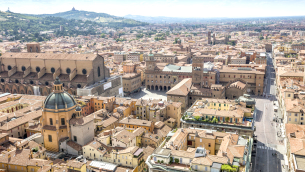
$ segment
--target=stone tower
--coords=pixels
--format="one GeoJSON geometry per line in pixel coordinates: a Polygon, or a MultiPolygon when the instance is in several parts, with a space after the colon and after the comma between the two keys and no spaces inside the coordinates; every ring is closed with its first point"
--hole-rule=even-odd
{"type": "Polygon", "coordinates": [[[156,62],[154,58],[154,54],[152,53],[152,49],[150,49],[150,54],[148,55],[148,59],[146,61],[146,65],[148,70],[154,70],[156,65],[156,62]]]}
{"type": "Polygon", "coordinates": [[[213,33],[213,44],[216,44],[216,35],[217,34],[213,33]]]}
{"type": "Polygon", "coordinates": [[[211,31],[208,31],[208,44],[211,44],[211,31]]]}
{"type": "Polygon", "coordinates": [[[195,57],[193,58],[192,69],[192,82],[194,86],[198,86],[202,87],[203,76],[204,64],[199,57],[195,57]]]}
{"type": "Polygon", "coordinates": [[[40,44],[38,43],[32,42],[34,43],[28,43],[27,46],[27,52],[30,53],[40,53],[40,44]]]}

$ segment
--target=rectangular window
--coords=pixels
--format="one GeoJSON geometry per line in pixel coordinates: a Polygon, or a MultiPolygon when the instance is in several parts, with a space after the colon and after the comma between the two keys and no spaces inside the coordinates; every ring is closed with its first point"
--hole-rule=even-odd
{"type": "Polygon", "coordinates": [[[200,142],[202,142],[202,139],[200,139],[200,142]]]}
{"type": "Polygon", "coordinates": [[[74,141],[77,142],[77,136],[74,136],[74,141]]]}
{"type": "Polygon", "coordinates": [[[61,125],[65,125],[65,118],[61,118],[61,125]]]}
{"type": "Polygon", "coordinates": [[[289,118],[289,121],[291,121],[291,118],[289,118]]]}
{"type": "Polygon", "coordinates": [[[297,119],[295,119],[295,122],[297,122],[297,119]]]}
{"type": "Polygon", "coordinates": [[[53,119],[52,118],[48,119],[50,120],[50,125],[53,125],[53,119]]]}
{"type": "Polygon", "coordinates": [[[52,136],[50,135],[48,135],[48,138],[49,142],[52,142],[52,136]]]}

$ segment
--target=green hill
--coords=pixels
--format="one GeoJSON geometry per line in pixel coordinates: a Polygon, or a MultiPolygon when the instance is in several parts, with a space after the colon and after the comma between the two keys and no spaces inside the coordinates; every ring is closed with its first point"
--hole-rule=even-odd
{"type": "Polygon", "coordinates": [[[53,31],[56,36],[66,36],[89,35],[93,35],[100,34],[100,28],[105,26],[117,28],[121,27],[125,27],[142,26],[148,23],[139,22],[131,19],[126,19],[119,17],[112,16],[107,14],[90,12],[80,11],[71,11],[49,15],[45,14],[41,15],[34,15],[22,14],[10,12],[4,12],[0,11],[0,31],[4,31],[6,36],[11,40],[38,41],[49,40],[50,36],[47,34],[39,33],[42,31],[53,31]],[[60,26],[64,26],[62,31],[59,30],[60,26]]]}
{"type": "Polygon", "coordinates": [[[121,26],[125,27],[142,26],[147,25],[148,23],[137,21],[132,19],[128,19],[121,17],[114,16],[104,13],[100,13],[84,11],[75,10],[71,10],[71,11],[62,12],[53,14],[46,14],[36,15],[32,15],[30,16],[45,17],[51,17],[49,16],[57,17],[61,17],[67,19],[73,19],[87,21],[85,20],[94,21],[100,23],[106,26],[121,26]]]}
{"type": "Polygon", "coordinates": [[[42,41],[45,39],[49,39],[49,35],[39,35],[40,31],[53,31],[56,36],[66,36],[71,35],[69,36],[86,35],[93,35],[97,34],[97,28],[102,26],[102,24],[95,22],[89,20],[84,22],[82,21],[72,19],[70,20],[58,17],[43,17],[28,15],[21,14],[9,12],[0,12],[0,31],[4,31],[6,36],[15,38],[11,40],[37,41],[42,41]],[[60,26],[63,26],[63,31],[59,31],[60,26]]]}

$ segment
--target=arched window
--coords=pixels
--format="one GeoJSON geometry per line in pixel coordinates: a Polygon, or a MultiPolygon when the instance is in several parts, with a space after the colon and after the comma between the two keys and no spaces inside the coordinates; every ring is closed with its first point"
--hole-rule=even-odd
{"type": "Polygon", "coordinates": [[[51,69],[52,74],[53,73],[55,72],[55,68],[53,66],[51,69]]]}
{"type": "Polygon", "coordinates": [[[99,78],[100,76],[100,67],[97,68],[98,76],[99,78]]]}
{"type": "Polygon", "coordinates": [[[67,74],[70,74],[71,72],[70,68],[67,68],[66,70],[67,74]]]}
{"type": "Polygon", "coordinates": [[[85,76],[87,74],[87,70],[85,69],[83,69],[82,72],[85,76]]]}

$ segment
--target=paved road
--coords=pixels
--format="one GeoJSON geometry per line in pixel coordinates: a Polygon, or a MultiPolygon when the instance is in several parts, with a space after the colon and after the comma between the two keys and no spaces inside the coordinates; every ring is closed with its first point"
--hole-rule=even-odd
{"type": "Polygon", "coordinates": [[[280,130],[280,124],[273,121],[274,116],[273,101],[276,100],[275,89],[276,89],[275,82],[275,75],[271,57],[271,53],[267,58],[267,64],[268,64],[266,73],[265,88],[265,93],[270,96],[267,98],[264,97],[256,98],[256,102],[257,114],[254,119],[256,128],[255,135],[257,135],[256,153],[253,154],[257,155],[253,157],[253,172],[279,172],[286,171],[282,167],[281,163],[282,163],[284,158],[282,154],[284,151],[284,146],[281,141],[280,137],[277,136],[277,134],[280,130]]]}

